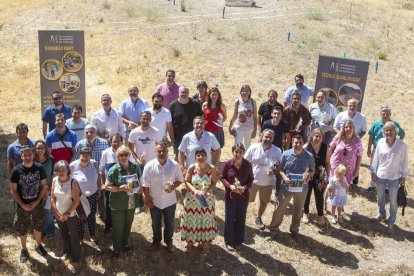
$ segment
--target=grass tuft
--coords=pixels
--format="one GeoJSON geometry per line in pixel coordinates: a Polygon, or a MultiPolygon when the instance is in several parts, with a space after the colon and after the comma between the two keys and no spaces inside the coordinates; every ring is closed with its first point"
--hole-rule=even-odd
{"type": "Polygon", "coordinates": [[[377,55],[378,57],[378,59],[383,60],[387,60],[388,54],[387,52],[383,51],[379,51],[377,55]]]}
{"type": "Polygon", "coordinates": [[[154,6],[146,6],[143,11],[147,22],[152,22],[156,21],[156,20],[159,16],[160,12],[158,8],[154,6]]]}
{"type": "Polygon", "coordinates": [[[254,26],[250,25],[238,25],[236,29],[236,35],[245,42],[249,41],[258,40],[259,36],[258,35],[257,29],[254,26]]]}
{"type": "Polygon", "coordinates": [[[308,18],[312,20],[318,21],[322,21],[326,20],[326,12],[322,10],[316,10],[312,11],[309,15],[308,13],[308,18]]]}
{"type": "Polygon", "coordinates": [[[181,0],[180,4],[180,8],[182,12],[186,12],[188,11],[188,7],[186,2],[185,0],[181,0]]]}
{"type": "Polygon", "coordinates": [[[403,4],[402,7],[403,9],[408,10],[414,10],[414,4],[412,3],[407,2],[403,4]]]}
{"type": "Polygon", "coordinates": [[[136,16],[136,12],[135,7],[130,4],[126,4],[128,5],[125,7],[126,14],[127,12],[128,17],[132,18],[136,16]]]}
{"type": "Polygon", "coordinates": [[[181,56],[181,52],[178,48],[174,47],[173,46],[172,52],[173,56],[177,58],[181,56]]]}

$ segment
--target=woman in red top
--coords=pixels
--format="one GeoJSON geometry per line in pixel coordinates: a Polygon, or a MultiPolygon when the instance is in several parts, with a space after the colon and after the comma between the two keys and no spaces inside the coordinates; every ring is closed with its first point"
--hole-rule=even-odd
{"type": "Polygon", "coordinates": [[[207,98],[207,102],[204,102],[202,107],[204,116],[205,124],[205,130],[214,134],[220,144],[222,149],[224,145],[224,139],[223,124],[227,117],[226,112],[226,107],[222,102],[222,98],[219,89],[216,87],[212,87],[208,92],[207,98]]]}

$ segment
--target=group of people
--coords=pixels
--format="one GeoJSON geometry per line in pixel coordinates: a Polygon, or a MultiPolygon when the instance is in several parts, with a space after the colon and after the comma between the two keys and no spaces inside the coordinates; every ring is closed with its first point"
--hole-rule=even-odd
{"type": "MultiPolygon", "coordinates": [[[[196,95],[190,97],[188,88],[175,82],[175,72],[169,69],[166,73],[166,82],[159,85],[152,96],[152,107],[140,97],[138,87],[133,85],[128,88],[128,98],[122,101],[119,110],[113,108],[110,94],[101,95],[102,108],[93,114],[90,121],[82,117],[82,106],[76,105],[71,107],[63,103],[63,95],[58,90],[52,93],[53,104],[46,108],[42,117],[44,140],[33,141],[28,138],[28,126],[22,122],[16,128],[17,139],[7,150],[7,166],[16,207],[14,226],[19,233],[22,247],[20,261],[25,262],[29,256],[26,244],[27,234],[31,222],[35,233],[37,253],[43,256],[47,254],[41,242],[54,237],[56,220],[62,239],[62,259],[70,258],[74,262],[79,261],[82,241],[85,237],[84,229],[87,224],[90,241],[96,245],[99,241],[95,229],[97,214],[103,219],[105,225],[104,234],[112,233],[114,260],[130,249],[129,240],[134,214],[144,209],[144,204],[149,208],[152,222],[153,238],[150,250],[159,250],[163,239],[168,252],[174,252],[173,237],[177,205],[181,200],[180,225],[180,236],[189,251],[198,243],[207,255],[217,232],[214,190],[219,179],[225,188],[225,211],[224,236],[226,247],[231,251],[238,250],[244,241],[247,207],[250,202],[255,202],[258,193],[255,223],[260,230],[266,229],[262,217],[271,198],[274,186],[276,203],[269,229],[276,232],[281,224],[289,203],[293,197],[293,211],[290,232],[294,238],[298,235],[301,221],[308,223],[310,198],[314,190],[319,225],[325,224],[324,211],[328,202],[332,207],[332,223],[342,222],[341,214],[347,201],[346,194],[350,184],[357,185],[363,150],[361,139],[367,131],[365,116],[357,111],[358,102],[355,98],[348,101],[348,109],[338,114],[336,108],[326,100],[326,95],[306,86],[302,75],[295,75],[295,85],[287,90],[282,104],[277,101],[278,93],[274,90],[268,91],[268,99],[257,108],[250,86],[242,85],[229,125],[229,133],[234,136],[231,159],[220,166],[221,149],[225,146],[224,123],[227,118],[226,107],[218,87],[209,88],[205,81],[198,81],[196,95]],[[88,217],[80,219],[77,210],[85,196],[90,210],[88,217]],[[316,102],[307,106],[310,96],[315,96],[316,102]],[[258,131],[260,136],[258,143],[251,143],[258,131]],[[173,147],[175,159],[169,156],[169,147],[173,147]],[[177,201],[176,189],[182,199],[177,201]]],[[[374,122],[369,132],[368,155],[371,159],[372,184],[367,191],[377,188],[379,212],[378,219],[385,219],[385,189],[389,191],[390,203],[389,230],[395,224],[397,205],[397,192],[399,185],[404,185],[408,172],[407,146],[403,141],[404,133],[399,124],[391,120],[391,109],[382,106],[380,120],[374,122]]]]}

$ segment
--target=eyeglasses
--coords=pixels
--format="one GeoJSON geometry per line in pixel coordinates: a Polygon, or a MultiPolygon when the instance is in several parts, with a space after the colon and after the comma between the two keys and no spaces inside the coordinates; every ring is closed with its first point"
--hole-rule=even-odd
{"type": "Polygon", "coordinates": [[[62,97],[52,97],[53,100],[58,100],[62,99],[62,97]]]}

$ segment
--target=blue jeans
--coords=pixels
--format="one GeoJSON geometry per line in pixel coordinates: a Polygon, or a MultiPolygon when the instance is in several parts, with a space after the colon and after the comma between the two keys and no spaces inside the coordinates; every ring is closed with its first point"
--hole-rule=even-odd
{"type": "Polygon", "coordinates": [[[175,216],[176,204],[174,204],[164,209],[160,209],[154,206],[150,211],[152,221],[153,239],[153,244],[159,244],[162,239],[162,225],[161,220],[164,215],[164,242],[168,245],[172,244],[173,240],[174,229],[175,221],[174,222],[175,216]]]}
{"type": "Polygon", "coordinates": [[[389,194],[390,208],[390,214],[388,220],[389,224],[395,224],[398,207],[397,202],[397,197],[399,186],[399,181],[398,179],[394,180],[391,180],[378,178],[376,182],[377,194],[377,198],[379,210],[379,213],[384,216],[386,215],[385,202],[385,191],[388,187],[389,194]]]}
{"type": "Polygon", "coordinates": [[[44,226],[42,233],[42,236],[54,236],[55,234],[54,220],[54,216],[52,210],[50,209],[44,209],[44,215],[45,219],[44,226]]]}

